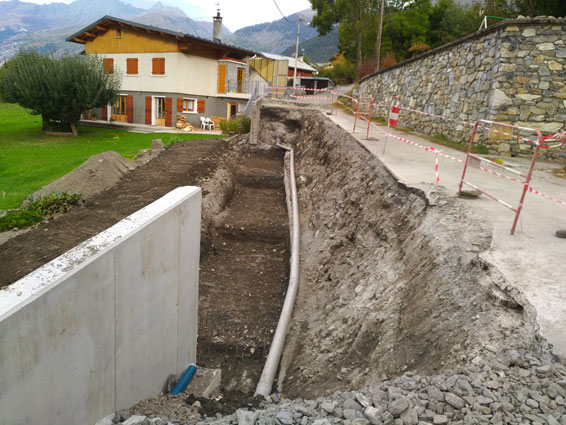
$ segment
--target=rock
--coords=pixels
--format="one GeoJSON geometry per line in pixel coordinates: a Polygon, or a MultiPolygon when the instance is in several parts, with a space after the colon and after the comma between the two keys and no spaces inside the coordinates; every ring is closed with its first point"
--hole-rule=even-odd
{"type": "Polygon", "coordinates": [[[497,89],[496,88],[493,92],[492,101],[491,101],[493,109],[494,108],[498,108],[503,105],[512,105],[513,103],[511,99],[501,90],[497,89]]]}
{"type": "Polygon", "coordinates": [[[237,409],[239,410],[236,410],[237,424],[240,425],[254,425],[256,422],[258,414],[255,412],[241,409],[237,409]]]}
{"type": "Polygon", "coordinates": [[[543,51],[547,51],[554,50],[554,44],[552,43],[541,43],[536,46],[537,50],[543,51]]]}
{"type": "Polygon", "coordinates": [[[368,406],[364,411],[365,416],[372,425],[380,425],[382,424],[381,417],[383,412],[382,409],[371,406],[368,406]]]}
{"type": "Polygon", "coordinates": [[[352,420],[356,418],[356,410],[352,409],[344,409],[343,412],[343,417],[348,420],[352,420]]]}
{"type": "Polygon", "coordinates": [[[325,411],[330,414],[334,412],[334,404],[330,402],[325,402],[320,405],[321,409],[325,411]]]}
{"type": "Polygon", "coordinates": [[[356,400],[352,399],[347,399],[343,404],[343,408],[346,409],[351,409],[362,412],[363,410],[363,408],[356,400]]]}
{"type": "Polygon", "coordinates": [[[457,409],[463,409],[465,405],[465,404],[464,400],[452,393],[446,393],[445,396],[445,401],[452,406],[457,409]]]}
{"type": "Polygon", "coordinates": [[[418,414],[415,408],[408,408],[408,409],[401,413],[400,417],[403,421],[404,425],[417,425],[419,421],[418,416],[418,414]]]}
{"type": "Polygon", "coordinates": [[[441,425],[448,424],[448,417],[444,415],[434,415],[433,420],[433,424],[436,425],[441,425]]]}
{"type": "Polygon", "coordinates": [[[367,407],[372,405],[372,403],[365,395],[360,393],[356,393],[356,399],[362,407],[366,408],[367,407]]]}
{"type": "Polygon", "coordinates": [[[410,404],[410,402],[408,398],[404,396],[402,396],[397,399],[392,401],[389,405],[389,411],[396,417],[409,408],[410,404]]]}
{"type": "Polygon", "coordinates": [[[145,423],[146,421],[149,422],[148,418],[145,416],[137,415],[133,415],[123,422],[123,425],[141,425],[145,423]]]}
{"type": "Polygon", "coordinates": [[[369,425],[369,421],[367,419],[363,418],[357,418],[351,422],[351,425],[369,425]]]}
{"type": "Polygon", "coordinates": [[[133,415],[128,411],[126,410],[121,410],[117,412],[114,420],[115,423],[122,422],[123,422],[133,415]]]}
{"type": "Polygon", "coordinates": [[[155,139],[153,140],[152,141],[152,146],[151,148],[152,152],[161,152],[164,148],[163,144],[162,139],[155,139]]]}
{"type": "Polygon", "coordinates": [[[277,412],[276,419],[283,425],[292,425],[294,422],[293,418],[290,412],[285,410],[284,410],[277,412]]]}
{"type": "Polygon", "coordinates": [[[315,420],[312,425],[330,425],[330,421],[327,419],[317,419],[319,420],[315,420]]]}

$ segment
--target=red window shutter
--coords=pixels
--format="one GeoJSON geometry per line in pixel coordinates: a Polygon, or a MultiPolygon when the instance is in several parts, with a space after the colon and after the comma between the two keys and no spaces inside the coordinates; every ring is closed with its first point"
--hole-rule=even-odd
{"type": "Polygon", "coordinates": [[[106,74],[113,74],[114,72],[113,63],[113,59],[111,58],[105,58],[104,60],[103,58],[104,72],[106,74]]]}
{"type": "Polygon", "coordinates": [[[151,111],[152,107],[152,97],[150,96],[146,96],[145,101],[145,124],[150,125],[151,125],[152,121],[151,111]]]}
{"type": "Polygon", "coordinates": [[[127,61],[127,74],[130,75],[137,75],[138,73],[138,59],[136,58],[128,58],[127,61]]]}
{"type": "Polygon", "coordinates": [[[160,58],[160,72],[161,70],[160,74],[162,75],[165,75],[165,58],[160,58]]]}
{"type": "Polygon", "coordinates": [[[182,112],[183,110],[183,98],[177,98],[177,112],[182,112]]]}
{"type": "Polygon", "coordinates": [[[126,106],[127,122],[129,123],[133,123],[133,97],[132,95],[128,95],[126,99],[126,106]]]}
{"type": "Polygon", "coordinates": [[[103,105],[101,108],[101,120],[106,121],[107,121],[108,117],[107,112],[107,105],[103,105]]]}
{"type": "Polygon", "coordinates": [[[165,100],[165,126],[169,126],[168,127],[172,126],[172,98],[170,97],[166,97],[165,100]]]}
{"type": "Polygon", "coordinates": [[[158,58],[153,58],[152,61],[152,74],[157,75],[159,72],[159,63],[158,58]]]}
{"type": "Polygon", "coordinates": [[[197,105],[197,112],[200,113],[204,113],[205,111],[205,101],[203,100],[198,100],[197,105]]]}

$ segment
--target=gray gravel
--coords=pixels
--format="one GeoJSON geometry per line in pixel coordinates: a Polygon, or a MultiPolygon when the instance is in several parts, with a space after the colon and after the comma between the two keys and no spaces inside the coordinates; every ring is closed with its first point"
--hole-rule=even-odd
{"type": "Polygon", "coordinates": [[[422,376],[408,372],[401,376],[358,391],[340,392],[314,400],[289,400],[278,394],[273,394],[261,404],[259,410],[238,409],[233,415],[208,417],[195,412],[190,417],[178,415],[179,406],[163,404],[161,413],[168,418],[168,422],[143,416],[132,416],[126,411],[119,412],[109,421],[100,424],[122,423],[132,425],[198,424],[203,425],[415,425],[436,424],[535,424],[566,425],[566,365],[552,360],[543,360],[527,353],[512,351],[503,356],[479,360],[455,372],[432,376],[422,376]]]}

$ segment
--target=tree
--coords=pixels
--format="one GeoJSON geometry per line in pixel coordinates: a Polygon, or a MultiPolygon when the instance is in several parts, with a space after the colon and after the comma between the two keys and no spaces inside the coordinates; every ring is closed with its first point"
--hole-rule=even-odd
{"type": "Polygon", "coordinates": [[[363,35],[367,28],[373,25],[375,20],[376,6],[376,0],[310,0],[313,10],[317,11],[312,21],[312,25],[318,30],[319,35],[325,35],[333,29],[335,24],[340,23],[339,34],[339,42],[343,47],[345,39],[353,39],[355,50],[356,64],[358,69],[363,61],[362,49],[363,35]]]}
{"type": "Polygon", "coordinates": [[[115,100],[121,83],[120,75],[116,73],[106,75],[101,58],[94,56],[65,56],[59,59],[32,51],[21,52],[3,66],[0,75],[0,94],[5,101],[19,104],[33,113],[41,115],[43,120],[43,129],[47,130],[47,125],[50,120],[65,122],[69,124],[73,135],[78,135],[77,124],[83,112],[90,109],[103,106],[115,100]]]}

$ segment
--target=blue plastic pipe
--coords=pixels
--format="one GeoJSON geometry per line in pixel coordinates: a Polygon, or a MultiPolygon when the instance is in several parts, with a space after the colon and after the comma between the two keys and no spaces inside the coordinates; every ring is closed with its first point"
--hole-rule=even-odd
{"type": "Polygon", "coordinates": [[[188,367],[179,380],[171,392],[172,395],[177,395],[183,392],[196,373],[197,369],[196,365],[192,364],[188,366],[188,367]]]}

